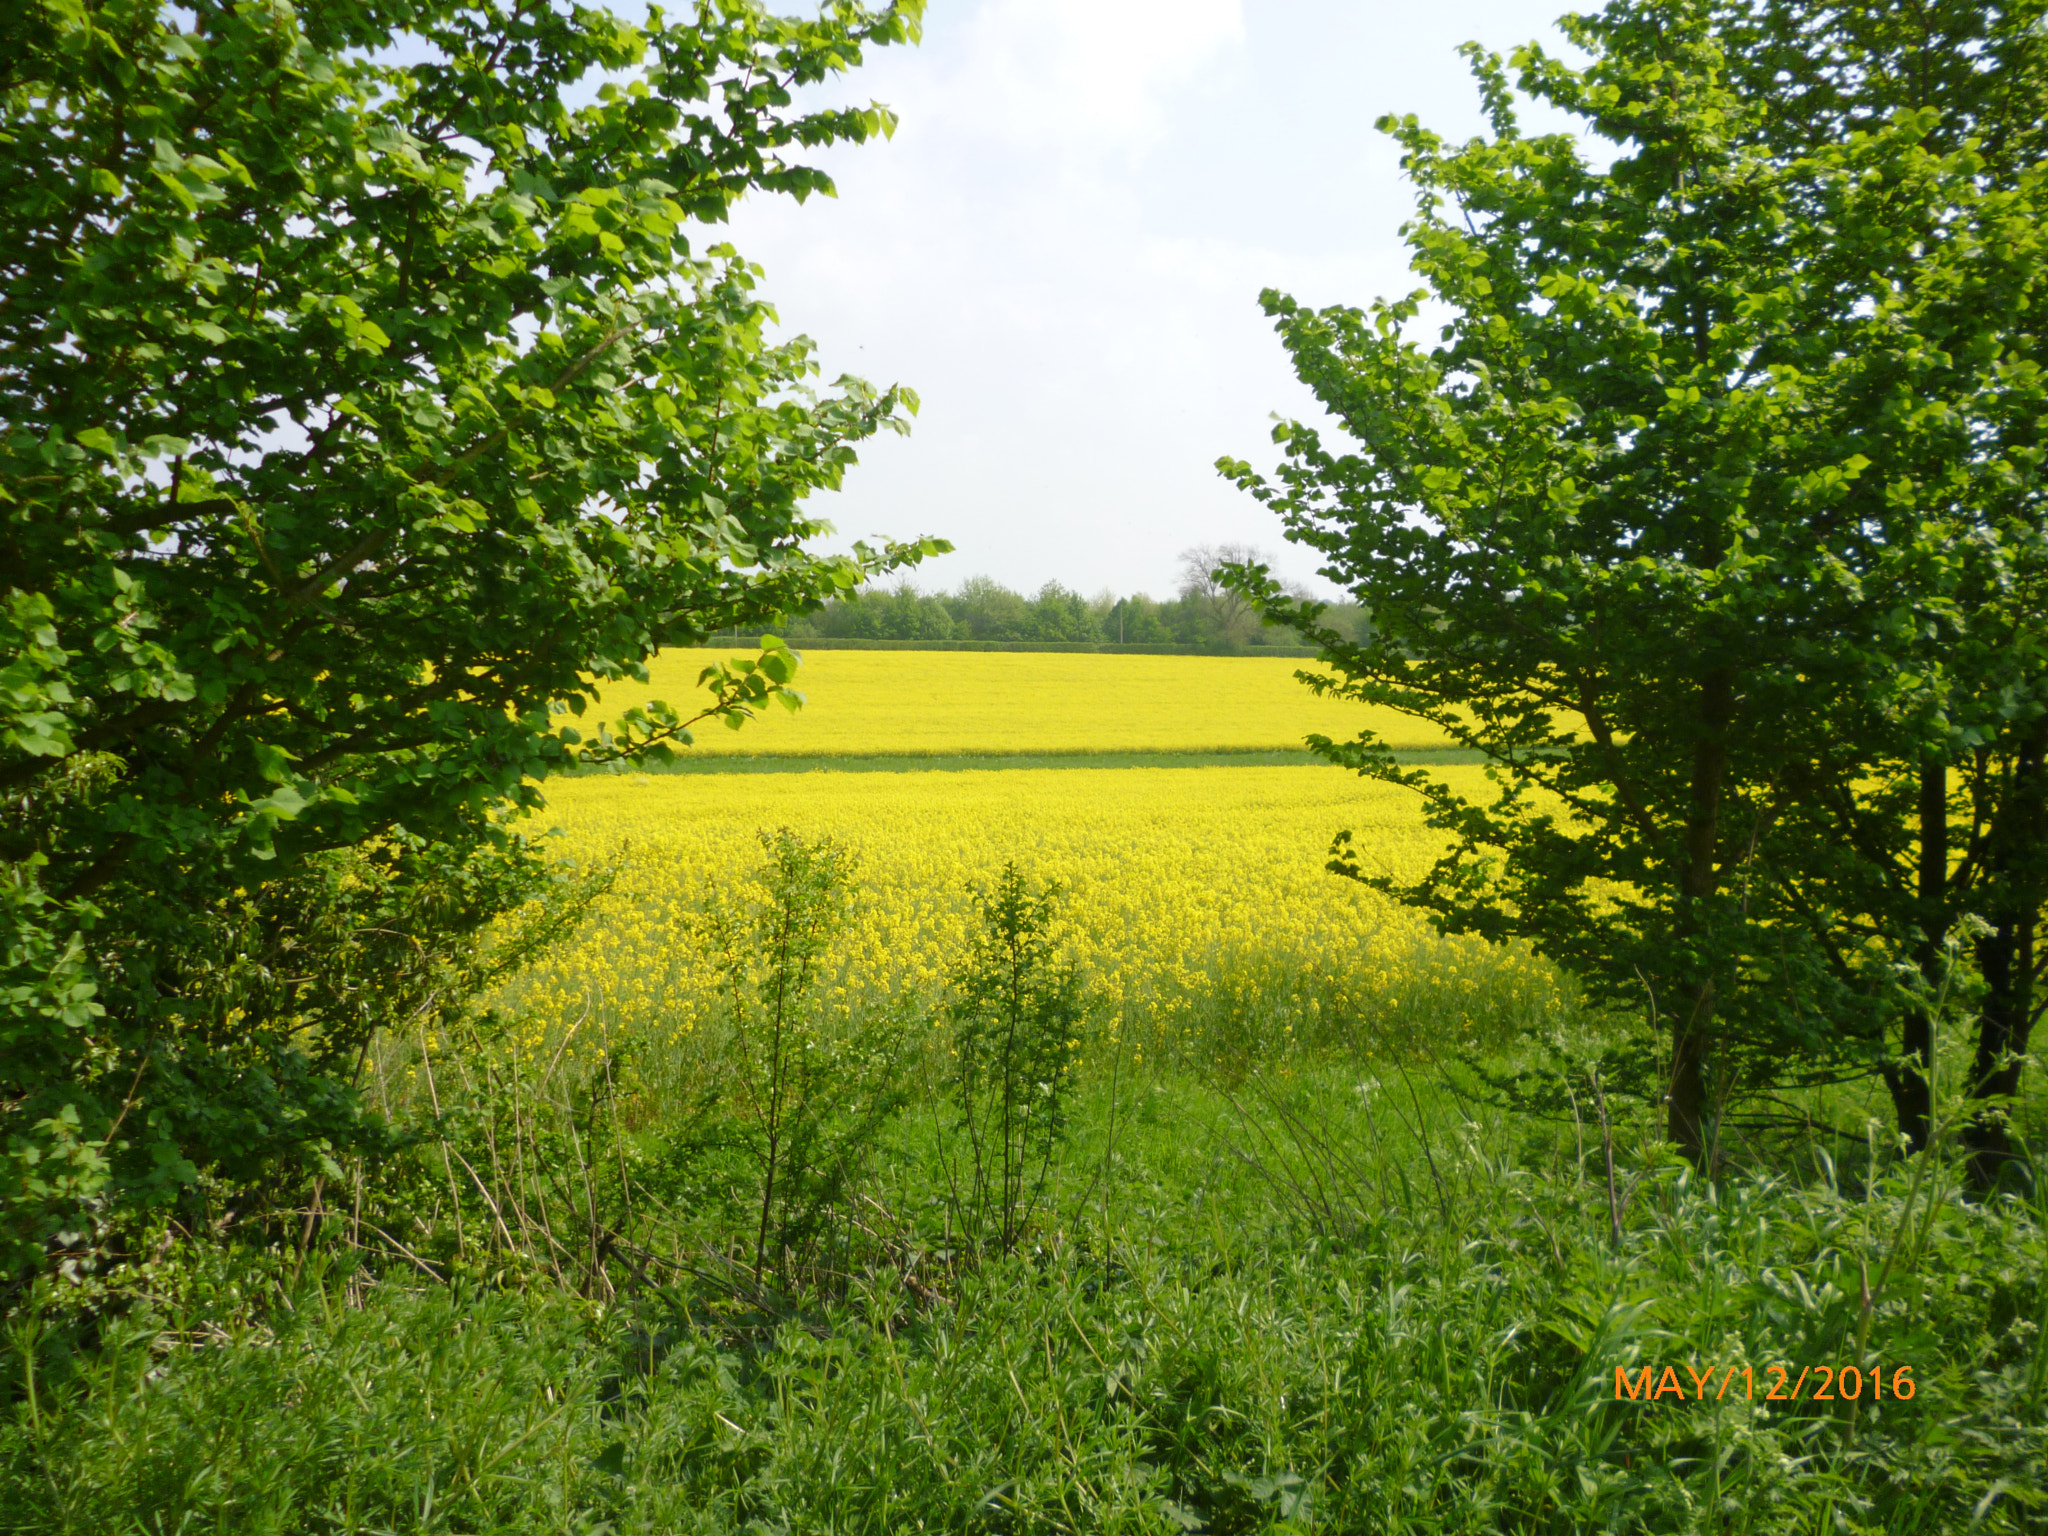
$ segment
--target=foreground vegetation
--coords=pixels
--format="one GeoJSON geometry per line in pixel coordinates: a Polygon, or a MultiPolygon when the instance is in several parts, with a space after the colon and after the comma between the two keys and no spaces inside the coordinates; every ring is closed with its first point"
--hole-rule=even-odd
{"type": "MultiPolygon", "coordinates": [[[[1407,941],[1403,987],[1313,998],[1281,925],[1260,965],[1184,906],[1150,928],[1085,919],[1081,897],[1005,864],[970,887],[913,857],[864,894],[845,843],[766,833],[701,901],[635,899],[673,919],[659,943],[620,944],[624,912],[600,906],[566,954],[608,956],[615,985],[565,999],[560,961],[485,1013],[386,1038],[366,1063],[366,1090],[394,1132],[380,1155],[348,1157],[299,1209],[237,1209],[232,1187],[210,1186],[204,1223],[162,1228],[149,1260],[108,1281],[47,1283],[0,1347],[0,1529],[16,1531],[1582,1531],[2030,1530],[2048,1507],[2048,1209],[2019,1193],[1964,1199],[1949,1087],[1932,1148],[1905,1156],[1869,1081],[1822,1087],[1728,1122],[1719,1177],[1708,1182],[1658,1137],[1658,1099],[1602,1074],[1632,1026],[1586,1015],[1539,966],[1473,986],[1457,945],[1407,941]],[[903,906],[918,886],[957,900],[903,906]]],[[[618,810],[652,791],[702,795],[793,782],[816,813],[844,785],[877,817],[875,775],[580,783],[618,810]]],[[[1295,769],[1099,771],[1129,785],[1311,779],[1295,769]]],[[[1079,772],[981,774],[1010,793],[1079,772]]],[[[1136,858],[1131,914],[1162,904],[1136,858]]],[[[879,814],[891,849],[916,848],[915,828],[879,814]]],[[[2019,1118],[2028,1156],[2047,1139],[2036,1108],[2019,1118]]],[[[677,866],[680,850],[654,845],[637,872],[677,866]]],[[[708,803],[665,819],[706,836],[708,803]]],[[[1937,1087],[1961,1077],[1960,1045],[1941,1055],[1937,1087]]]]}
{"type": "Polygon", "coordinates": [[[2015,1531],[2040,1528],[2048,1447],[2043,1211],[2013,1199],[1965,1205],[1940,1167],[1875,1154],[1831,1164],[1821,1143],[1804,1144],[1801,1175],[1738,1174],[1713,1189],[1618,1126],[1619,1235],[1614,1233],[1598,1124],[1507,1119],[1386,1065],[1254,1079],[1229,1094],[1180,1071],[1099,1076],[1086,1094],[1032,1241],[980,1266],[947,1264],[926,1116],[899,1126],[873,1192],[895,1218],[892,1253],[800,1312],[742,1292],[699,1252],[688,1268],[638,1261],[556,1282],[518,1274],[502,1244],[477,1237],[447,1285],[322,1246],[308,1256],[203,1256],[86,1350],[62,1325],[17,1323],[6,1360],[12,1406],[0,1444],[0,1504],[8,1530],[831,1531],[2015,1531]],[[1698,1395],[1685,1367],[1879,1365],[1889,1385],[1907,1368],[1913,1397],[1798,1405],[1698,1395]],[[1616,1402],[1615,1369],[1676,1366],[1685,1397],[1616,1402]]]}

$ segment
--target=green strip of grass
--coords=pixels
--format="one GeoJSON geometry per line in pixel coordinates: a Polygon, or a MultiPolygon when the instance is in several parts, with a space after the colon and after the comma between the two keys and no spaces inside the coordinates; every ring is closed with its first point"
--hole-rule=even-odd
{"type": "MultiPolygon", "coordinates": [[[[611,773],[714,774],[834,772],[946,772],[1021,769],[1078,769],[1315,766],[1325,761],[1304,749],[1214,749],[1210,750],[1062,751],[1030,753],[831,754],[684,755],[670,762],[587,770],[588,776],[611,773]]],[[[1461,764],[1482,762],[1482,754],[1456,749],[1419,749],[1396,753],[1399,762],[1421,764],[1461,764]]]]}

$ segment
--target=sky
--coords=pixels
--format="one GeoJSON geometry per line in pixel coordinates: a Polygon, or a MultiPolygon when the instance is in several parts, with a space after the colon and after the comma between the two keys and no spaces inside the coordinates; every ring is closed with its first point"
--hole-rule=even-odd
{"type": "MultiPolygon", "coordinates": [[[[1281,574],[1327,593],[1309,553],[1283,543],[1277,518],[1214,471],[1221,454],[1272,465],[1272,418],[1320,419],[1257,302],[1268,285],[1311,305],[1364,305],[1417,287],[1399,231],[1412,205],[1394,144],[1372,126],[1382,113],[1411,114],[1456,139],[1482,131],[1476,94],[1457,46],[1472,39],[1505,54],[1526,40],[1568,53],[1550,22],[1569,5],[1549,0],[931,0],[921,46],[881,49],[825,91],[828,100],[886,103],[902,119],[893,139],[833,147],[809,157],[835,177],[837,199],[752,196],[734,211],[730,239],[758,264],[785,329],[815,338],[826,381],[843,372],[916,389],[922,405],[911,436],[868,443],[842,491],[813,503],[841,537],[939,535],[957,548],[917,573],[926,591],[984,574],[1029,592],[1052,580],[1085,591],[1172,593],[1181,550],[1226,541],[1269,549],[1281,574]]],[[[1530,128],[1565,126],[1532,112],[1530,128]]]]}

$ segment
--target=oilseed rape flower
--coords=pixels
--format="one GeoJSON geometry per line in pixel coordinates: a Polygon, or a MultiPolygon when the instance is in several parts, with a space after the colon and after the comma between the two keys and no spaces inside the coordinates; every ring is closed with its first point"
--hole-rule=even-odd
{"type": "MultiPolygon", "coordinates": [[[[807,651],[794,685],[809,701],[794,715],[769,710],[737,732],[703,730],[690,755],[890,755],[1250,750],[1299,748],[1309,733],[1345,740],[1368,724],[1398,750],[1444,746],[1435,727],[1389,711],[1316,696],[1295,679],[1297,670],[1318,670],[1314,661],[1271,657],[1156,656],[1079,653],[807,651]]],[[[666,652],[649,664],[649,682],[608,684],[590,718],[606,719],[657,698],[680,707],[696,693],[698,673],[719,651],[666,652]]]]}
{"type": "Polygon", "coordinates": [[[519,982],[512,1001],[553,1038],[579,1020],[595,1020],[607,1039],[677,1040],[704,1022],[717,989],[690,929],[708,892],[743,875],[758,857],[757,830],[785,826],[808,838],[826,835],[859,851],[861,895],[823,997],[841,1013],[937,997],[972,922],[971,887],[990,884],[1010,859],[1035,878],[1056,877],[1071,890],[1064,937],[1117,1037],[1150,1054],[1184,1049],[1252,1057],[1310,1042],[1369,1047],[1402,1030],[1501,1030],[1555,1006],[1559,984],[1550,969],[1523,953],[1431,934],[1418,915],[1323,869],[1332,832],[1349,827],[1368,866],[1413,876],[1443,850],[1409,793],[1318,764],[1304,766],[626,775],[554,781],[545,814],[564,857],[616,864],[617,885],[577,939],[519,982]]]}

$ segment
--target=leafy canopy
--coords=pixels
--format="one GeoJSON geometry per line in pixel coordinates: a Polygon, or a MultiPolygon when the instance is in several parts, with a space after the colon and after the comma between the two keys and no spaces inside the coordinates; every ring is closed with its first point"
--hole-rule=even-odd
{"type": "MultiPolygon", "coordinates": [[[[1341,839],[1334,864],[1430,912],[1445,929],[1528,940],[1584,976],[1597,997],[1669,1020],[1670,1133],[1697,1156],[1728,1090],[1780,1071],[1786,1055],[1869,1061],[1898,1002],[1895,967],[1918,940],[1908,806],[1926,753],[1957,750],[1941,658],[1976,632],[1984,527],[2038,502],[2034,342],[2014,320],[2038,307],[2038,177],[1990,171],[1979,140],[1946,127],[1940,101],[1892,102],[1843,122],[1839,90],[1805,90],[1809,116],[1787,111],[1758,63],[1818,52],[1822,6],[1719,7],[1696,0],[1626,0],[1562,26],[1592,62],[1577,69],[1527,47],[1513,57],[1520,90],[1574,115],[1613,158],[1603,166],[1572,134],[1524,135],[1503,61],[1469,49],[1492,136],[1452,146],[1411,118],[1385,119],[1419,195],[1407,234],[1425,289],[1395,302],[1309,311],[1276,291],[1262,297],[1296,366],[1353,445],[1296,422],[1275,430],[1285,458],[1272,479],[1222,461],[1373,615],[1374,635],[1350,644],[1251,563],[1235,567],[1233,583],[1324,646],[1335,670],[1312,685],[1428,719],[1491,764],[1492,800],[1469,799],[1372,739],[1318,745],[1334,759],[1417,790],[1451,848],[1418,882],[1381,874],[1341,839]],[[1426,341],[1424,305],[1446,317],[1426,341]]],[[[1806,79],[1880,78],[1850,67],[1806,79]]]]}
{"type": "Polygon", "coordinates": [[[227,927],[290,925],[286,894],[318,868],[338,889],[462,879],[473,856],[520,869],[472,918],[532,894],[531,859],[506,814],[538,805],[547,773],[687,742],[692,718],[741,719],[793,678],[787,650],[709,670],[702,705],[653,703],[593,742],[567,724],[601,682],[640,677],[652,651],[798,611],[943,547],[931,540],[822,557],[804,497],[838,485],[863,438],[904,427],[915,396],[846,379],[820,395],[808,340],[774,341],[754,266],[691,233],[749,192],[830,193],[830,181],[792,156],[892,129],[886,109],[799,107],[795,93],[917,34],[921,0],[878,6],[835,0],[811,21],[777,18],[749,0],[718,0],[632,24],[605,9],[496,0],[25,1],[0,17],[0,767],[7,1128],[32,1162],[36,1124],[69,1103],[90,1135],[120,1121],[134,1179],[176,1186],[224,1155],[223,1102],[266,1100],[233,1138],[276,1139],[301,1111],[273,1093],[286,1059],[345,1060],[377,1009],[328,1010],[316,985],[257,1009],[210,982],[227,927]]]}

